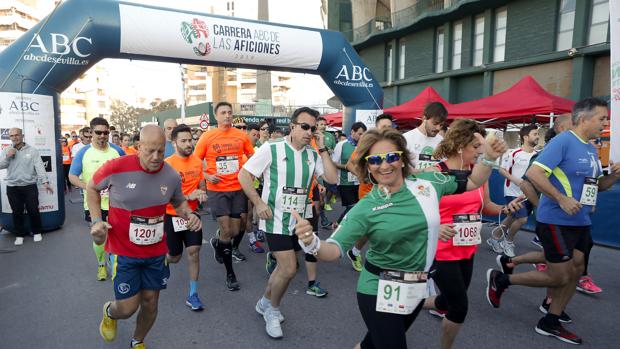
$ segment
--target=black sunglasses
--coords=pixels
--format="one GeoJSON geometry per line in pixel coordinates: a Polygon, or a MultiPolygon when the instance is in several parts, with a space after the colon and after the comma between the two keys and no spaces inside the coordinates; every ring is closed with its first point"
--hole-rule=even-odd
{"type": "Polygon", "coordinates": [[[269,130],[269,127],[264,127],[260,128],[261,131],[265,131],[269,130]]]}
{"type": "Polygon", "coordinates": [[[243,130],[247,129],[247,126],[243,125],[235,125],[237,126],[233,126],[238,129],[243,130]]]}
{"type": "Polygon", "coordinates": [[[310,126],[309,124],[305,123],[295,123],[295,124],[300,126],[301,129],[305,131],[310,130],[311,130],[312,133],[316,132],[317,129],[316,126],[310,126]]]}
{"type": "Polygon", "coordinates": [[[376,154],[370,155],[365,157],[366,160],[368,165],[381,165],[384,160],[389,164],[400,160],[402,155],[402,151],[395,151],[397,152],[392,152],[381,154],[376,154]]]}
{"type": "Polygon", "coordinates": [[[101,135],[109,135],[110,133],[110,131],[104,131],[95,130],[93,131],[96,135],[100,136],[101,135]]]}

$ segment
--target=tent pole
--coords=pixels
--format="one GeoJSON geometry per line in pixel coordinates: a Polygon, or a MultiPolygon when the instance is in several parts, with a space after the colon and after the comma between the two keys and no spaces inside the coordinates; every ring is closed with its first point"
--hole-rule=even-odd
{"type": "Polygon", "coordinates": [[[554,125],[554,112],[551,112],[550,115],[550,127],[551,129],[554,125]]]}

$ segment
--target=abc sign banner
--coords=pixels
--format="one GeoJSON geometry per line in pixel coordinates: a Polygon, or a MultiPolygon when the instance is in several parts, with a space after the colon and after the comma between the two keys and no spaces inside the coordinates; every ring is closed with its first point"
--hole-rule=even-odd
{"type": "Polygon", "coordinates": [[[121,41],[120,47],[121,53],[170,57],[186,59],[281,67],[310,70],[317,70],[322,54],[322,39],[319,32],[294,28],[205,16],[120,4],[121,41]]]}

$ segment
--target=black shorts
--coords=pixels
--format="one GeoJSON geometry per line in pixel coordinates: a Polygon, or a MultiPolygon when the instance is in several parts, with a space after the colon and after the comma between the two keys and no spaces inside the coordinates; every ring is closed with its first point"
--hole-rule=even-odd
{"type": "Polygon", "coordinates": [[[315,202],[319,202],[320,200],[320,192],[318,186],[318,184],[316,184],[313,189],[312,192],[312,197],[313,195],[312,201],[315,202]]]}
{"type": "Polygon", "coordinates": [[[343,207],[355,205],[359,200],[358,195],[359,185],[342,185],[338,187],[338,192],[341,198],[342,205],[343,207]]]}
{"type": "MultiPolygon", "coordinates": [[[[85,221],[90,222],[91,222],[91,217],[90,212],[89,210],[85,210],[85,215],[84,217],[85,221]]],[[[101,213],[102,211],[102,217],[103,221],[107,221],[108,214],[108,210],[103,210],[102,208],[101,213]]]]}
{"type": "Polygon", "coordinates": [[[229,216],[235,216],[239,217],[241,213],[247,213],[248,207],[248,200],[242,190],[235,191],[225,192],[211,191],[207,191],[209,207],[216,217],[229,216]]]}
{"type": "Polygon", "coordinates": [[[297,234],[287,235],[266,233],[265,235],[270,252],[287,251],[291,250],[296,251],[300,251],[301,247],[298,242],[297,234]]]}
{"type": "Polygon", "coordinates": [[[174,231],[174,227],[172,221],[172,216],[166,214],[164,220],[164,230],[166,234],[166,240],[170,256],[176,256],[181,255],[184,247],[186,248],[190,246],[202,246],[202,230],[196,231],[185,230],[176,232],[174,231]]]}
{"type": "Polygon", "coordinates": [[[537,222],[536,229],[536,233],[542,244],[546,261],[553,263],[561,263],[572,259],[574,250],[576,249],[584,253],[587,253],[591,240],[590,226],[562,226],[537,222]]]}

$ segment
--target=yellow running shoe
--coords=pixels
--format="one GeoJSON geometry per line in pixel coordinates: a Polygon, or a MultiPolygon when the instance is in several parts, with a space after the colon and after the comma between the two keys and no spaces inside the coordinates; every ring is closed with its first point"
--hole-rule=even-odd
{"type": "Polygon", "coordinates": [[[328,203],[325,203],[324,206],[324,210],[327,211],[331,211],[333,210],[332,206],[328,203]]]}
{"type": "Polygon", "coordinates": [[[103,309],[103,317],[100,324],[99,331],[102,338],[107,342],[111,342],[116,338],[117,320],[112,319],[108,316],[106,311],[108,306],[113,302],[109,301],[104,304],[103,309]]]}
{"type": "Polygon", "coordinates": [[[138,343],[133,346],[132,345],[132,349],[147,349],[144,343],[142,342],[140,342],[138,343]]]}
{"type": "Polygon", "coordinates": [[[97,279],[99,281],[105,281],[107,278],[107,270],[105,265],[100,265],[98,266],[97,279]]]}

